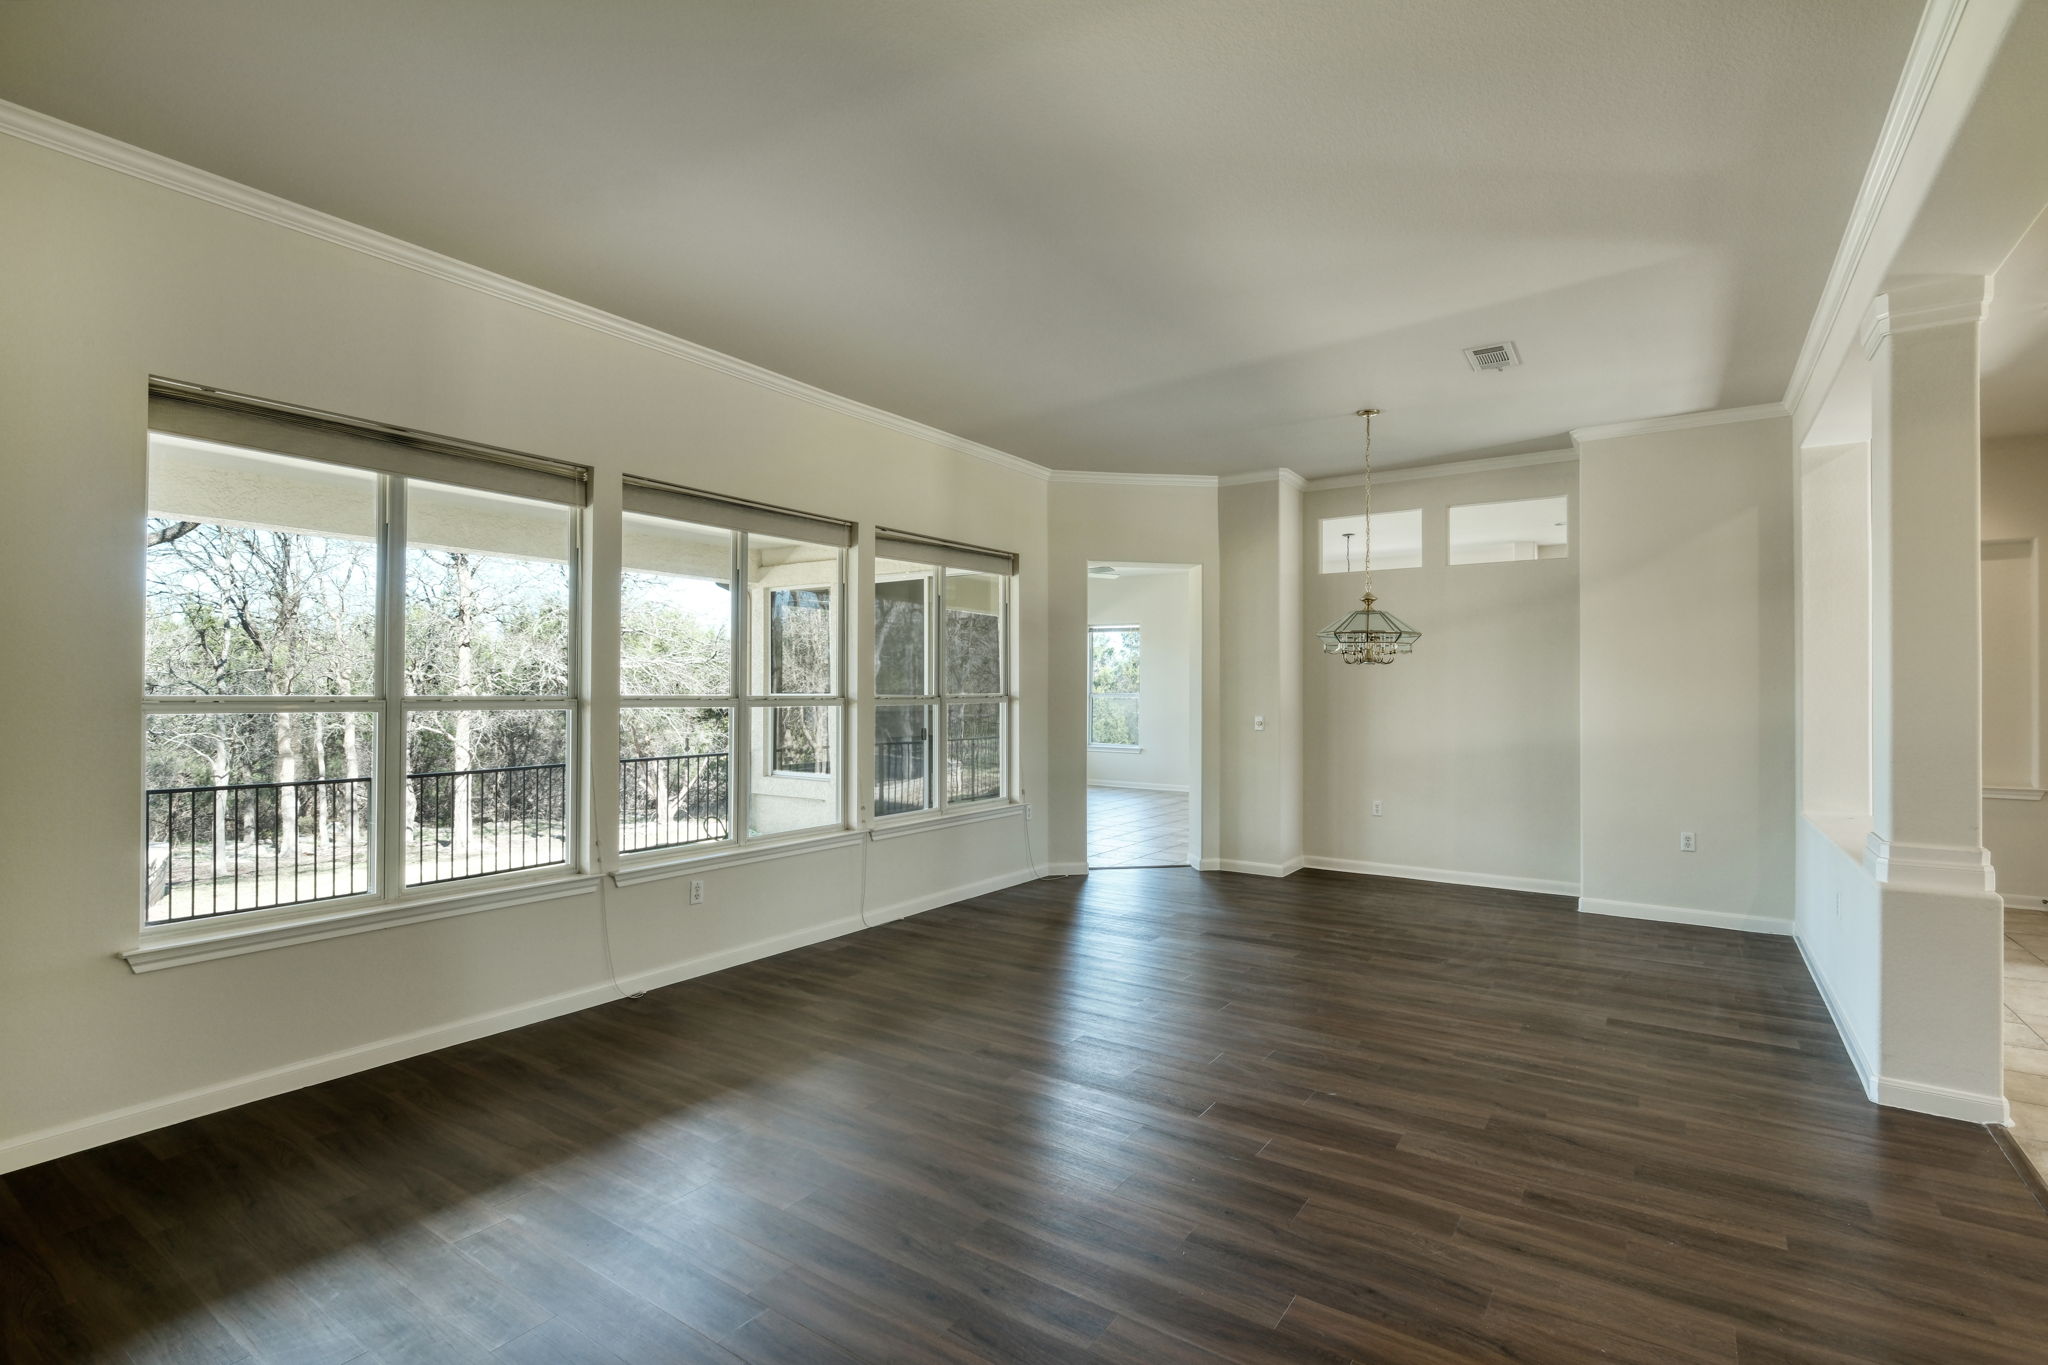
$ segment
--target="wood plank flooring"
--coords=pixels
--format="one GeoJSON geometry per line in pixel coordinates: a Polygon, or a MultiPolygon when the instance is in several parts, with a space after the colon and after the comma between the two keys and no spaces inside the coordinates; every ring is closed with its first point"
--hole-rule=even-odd
{"type": "Polygon", "coordinates": [[[0,1179],[0,1353],[9,1362],[112,1360],[332,1362],[1209,1362],[1922,1362],[1941,1365],[2048,1360],[2048,1219],[1984,1129],[1868,1106],[1789,940],[1577,915],[1557,898],[1307,872],[1285,880],[1148,869],[1040,882],[773,959],[98,1149],[0,1179]]]}

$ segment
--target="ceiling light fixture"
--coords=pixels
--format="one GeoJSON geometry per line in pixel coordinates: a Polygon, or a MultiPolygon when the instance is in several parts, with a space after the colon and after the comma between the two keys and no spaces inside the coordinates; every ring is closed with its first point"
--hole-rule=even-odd
{"type": "Polygon", "coordinates": [[[1318,634],[1324,652],[1339,656],[1347,664],[1391,664],[1399,654],[1410,653],[1421,634],[1397,617],[1376,608],[1371,579],[1372,510],[1371,483],[1372,417],[1379,414],[1380,409],[1359,409],[1356,415],[1366,420],[1365,437],[1363,566],[1366,584],[1360,607],[1318,634]]]}

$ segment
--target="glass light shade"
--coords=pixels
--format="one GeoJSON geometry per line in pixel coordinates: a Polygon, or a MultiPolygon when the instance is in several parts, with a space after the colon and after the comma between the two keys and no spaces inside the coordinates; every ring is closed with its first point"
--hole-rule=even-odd
{"type": "Polygon", "coordinates": [[[1376,608],[1374,595],[1366,594],[1361,600],[1361,607],[1317,634],[1324,652],[1340,656],[1346,664],[1391,664],[1398,654],[1410,653],[1421,634],[1393,614],[1376,608]]]}

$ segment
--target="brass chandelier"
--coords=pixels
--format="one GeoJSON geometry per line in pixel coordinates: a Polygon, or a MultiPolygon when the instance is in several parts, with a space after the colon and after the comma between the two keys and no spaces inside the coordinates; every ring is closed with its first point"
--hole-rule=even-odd
{"type": "Polygon", "coordinates": [[[1365,588],[1359,608],[1317,634],[1325,653],[1337,655],[1347,664],[1391,664],[1399,654],[1411,653],[1421,633],[1391,613],[1378,609],[1372,587],[1371,420],[1380,410],[1366,407],[1355,414],[1365,420],[1364,529],[1363,535],[1365,588]]]}

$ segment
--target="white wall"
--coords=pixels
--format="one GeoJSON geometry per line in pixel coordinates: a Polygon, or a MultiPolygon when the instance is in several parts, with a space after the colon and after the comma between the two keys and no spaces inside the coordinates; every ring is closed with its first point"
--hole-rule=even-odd
{"type": "Polygon", "coordinates": [[[1808,815],[1868,822],[1871,804],[1870,610],[1870,470],[1867,444],[1804,450],[1800,456],[1800,734],[1802,749],[1801,806],[1808,815]]]}
{"type": "Polygon", "coordinates": [[[1789,419],[1768,417],[1580,439],[1579,449],[1582,909],[1790,933],[1792,913],[1795,758],[1792,502],[1795,478],[1789,419]],[[1697,852],[1679,852],[1681,830],[1696,834],[1697,852]]]}
{"type": "Polygon", "coordinates": [[[1575,894],[1579,883],[1578,547],[1556,557],[1484,564],[1447,564],[1447,511],[1450,506],[1575,494],[1576,464],[1567,461],[1432,477],[1375,480],[1376,511],[1422,510],[1422,564],[1374,573],[1379,604],[1423,632],[1414,652],[1387,666],[1349,666],[1321,653],[1314,633],[1357,606],[1363,574],[1319,573],[1317,542],[1322,519],[1356,515],[1361,499],[1357,487],[1312,488],[1304,499],[1304,846],[1311,866],[1575,894]]]}
{"type": "Polygon", "coordinates": [[[1221,747],[1224,804],[1221,867],[1230,870],[1282,877],[1302,867],[1302,759],[1303,745],[1301,632],[1302,554],[1301,483],[1292,474],[1224,484],[1218,491],[1218,525],[1222,561],[1223,631],[1221,747]]]}
{"type": "MultiPolygon", "coordinates": [[[[2043,777],[2041,742],[2048,729],[2048,700],[2041,685],[2039,653],[2048,601],[2042,580],[2042,549],[2048,541],[2048,435],[1984,441],[1982,452],[1982,536],[1985,542],[2026,542],[2030,554],[1985,562],[1984,616],[1986,716],[1985,782],[1988,787],[2039,788],[2043,777]],[[2024,572],[2027,581],[2005,582],[2000,573],[2024,572]],[[2000,690],[2008,694],[2008,705],[2000,705],[2000,690]]],[[[1984,803],[1984,840],[1992,859],[2000,893],[2030,903],[2048,897],[2048,800],[1988,799],[1984,803]]]]}
{"type": "MultiPolygon", "coordinates": [[[[849,518],[1015,550],[1021,555],[1022,783],[1046,791],[1047,491],[1041,479],[704,365],[11,138],[0,137],[0,298],[0,415],[10,494],[0,505],[1,694],[10,717],[0,789],[0,1117],[1,1168],[609,997],[594,892],[135,975],[114,955],[138,943],[142,518],[146,381],[160,374],[587,464],[596,470],[595,520],[618,516],[618,476],[628,472],[849,518]]],[[[613,954],[628,981],[659,981],[857,927],[864,896],[872,913],[898,912],[1027,875],[1048,856],[1042,826],[1015,816],[872,845],[865,888],[857,846],[708,873],[706,905],[686,907],[680,880],[610,890],[613,954]]],[[[598,673],[588,717],[593,751],[611,751],[617,677],[598,673]]],[[[615,594],[592,593],[592,632],[615,629],[615,594]]],[[[616,549],[593,566],[599,585],[617,573],[616,549]]]]}
{"type": "Polygon", "coordinates": [[[1087,756],[1089,783],[1186,791],[1192,782],[1198,737],[1190,702],[1199,685],[1199,622],[1189,569],[1162,572],[1129,571],[1116,580],[1088,579],[1088,624],[1134,626],[1141,631],[1139,719],[1139,746],[1135,751],[1091,747],[1087,756]]]}

